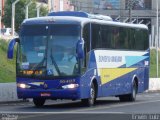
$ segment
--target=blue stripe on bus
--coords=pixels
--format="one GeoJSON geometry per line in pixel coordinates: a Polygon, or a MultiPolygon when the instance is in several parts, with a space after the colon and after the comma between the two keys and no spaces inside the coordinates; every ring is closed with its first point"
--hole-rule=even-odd
{"type": "Polygon", "coordinates": [[[91,51],[90,54],[89,60],[87,61],[89,61],[88,65],[88,69],[95,68],[97,68],[96,60],[94,51],[91,51]]]}
{"type": "Polygon", "coordinates": [[[138,63],[146,59],[147,58],[149,57],[147,56],[127,56],[125,57],[126,61],[126,67],[128,67],[133,66],[133,65],[138,63]]]}

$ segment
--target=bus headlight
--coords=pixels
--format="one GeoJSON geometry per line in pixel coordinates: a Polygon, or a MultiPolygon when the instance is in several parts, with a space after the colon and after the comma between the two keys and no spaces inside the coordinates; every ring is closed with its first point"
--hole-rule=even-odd
{"type": "Polygon", "coordinates": [[[18,82],[17,87],[25,89],[25,88],[29,88],[32,87],[23,83],[19,83],[18,82]]]}
{"type": "Polygon", "coordinates": [[[63,89],[73,89],[79,87],[79,85],[77,84],[70,84],[62,86],[63,89]]]}

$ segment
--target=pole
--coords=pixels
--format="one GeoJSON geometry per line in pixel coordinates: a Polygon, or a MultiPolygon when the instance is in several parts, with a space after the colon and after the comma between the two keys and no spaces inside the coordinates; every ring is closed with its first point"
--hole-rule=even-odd
{"type": "Polygon", "coordinates": [[[156,48],[157,55],[156,55],[157,69],[157,79],[158,77],[158,64],[159,66],[158,61],[159,59],[158,58],[159,54],[158,56],[158,48],[159,38],[159,34],[158,36],[159,32],[158,33],[159,29],[158,31],[159,27],[159,21],[158,16],[159,18],[158,14],[159,10],[158,11],[159,7],[158,4],[158,0],[157,1],[157,35],[156,48]]]}
{"type": "Polygon", "coordinates": [[[133,21],[132,20],[132,13],[133,1],[131,0],[129,2],[129,22],[133,21]]]}
{"type": "Polygon", "coordinates": [[[64,3],[64,2],[65,1],[61,0],[59,2],[59,11],[63,11],[64,3]]]}
{"type": "Polygon", "coordinates": [[[37,9],[36,7],[37,11],[37,17],[40,17],[40,9],[42,5],[43,4],[41,4],[37,5],[37,9]]]}
{"type": "Polygon", "coordinates": [[[54,0],[51,0],[51,12],[54,12],[54,0]]]}
{"type": "Polygon", "coordinates": [[[26,10],[25,14],[25,18],[28,19],[28,8],[32,3],[32,1],[28,1],[30,2],[26,5],[25,10],[26,10]]]}
{"type": "Polygon", "coordinates": [[[15,6],[18,1],[19,3],[19,0],[16,0],[16,1],[12,3],[12,36],[14,36],[15,26],[15,6]]]}
{"type": "Polygon", "coordinates": [[[155,33],[155,28],[153,24],[152,27],[152,34],[151,32],[152,38],[151,47],[156,47],[154,46],[155,40],[155,35],[154,37],[155,33]]]}
{"type": "Polygon", "coordinates": [[[37,7],[37,17],[41,16],[40,15],[40,7],[37,7]]]}
{"type": "Polygon", "coordinates": [[[132,6],[130,6],[129,11],[129,22],[133,21],[132,20],[132,6]]]}

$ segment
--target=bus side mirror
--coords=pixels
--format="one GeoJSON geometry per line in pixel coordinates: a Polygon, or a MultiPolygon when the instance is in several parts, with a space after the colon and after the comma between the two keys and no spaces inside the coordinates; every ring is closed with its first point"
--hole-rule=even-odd
{"type": "Polygon", "coordinates": [[[80,59],[84,58],[84,40],[82,39],[80,40],[78,40],[77,45],[76,51],[77,53],[77,57],[80,59]]]}
{"type": "Polygon", "coordinates": [[[14,47],[16,42],[19,42],[19,38],[15,38],[13,39],[9,42],[7,55],[8,59],[13,59],[13,57],[14,47]]]}

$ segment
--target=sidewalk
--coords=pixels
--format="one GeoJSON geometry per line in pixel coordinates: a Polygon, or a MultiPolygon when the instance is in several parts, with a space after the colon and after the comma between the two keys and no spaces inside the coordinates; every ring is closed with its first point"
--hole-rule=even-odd
{"type": "MultiPolygon", "coordinates": [[[[17,98],[16,83],[0,83],[0,103],[3,102],[3,103],[6,102],[21,102],[24,101],[17,98]]],[[[149,86],[149,90],[146,91],[149,92],[160,91],[160,78],[150,78],[149,86]]]]}

